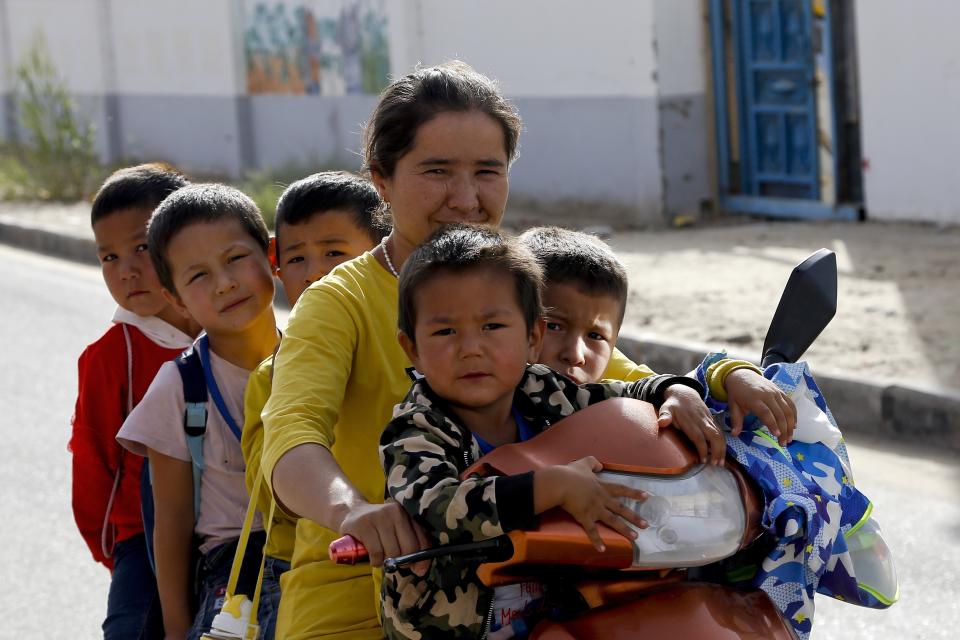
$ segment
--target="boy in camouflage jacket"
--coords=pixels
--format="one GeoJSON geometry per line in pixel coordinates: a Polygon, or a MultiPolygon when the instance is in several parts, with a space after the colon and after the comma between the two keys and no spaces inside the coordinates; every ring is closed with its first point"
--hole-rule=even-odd
{"type": "MultiPolygon", "coordinates": [[[[528,439],[573,412],[611,397],[629,396],[666,406],[703,407],[693,426],[706,430],[714,427],[702,399],[703,388],[691,378],[665,375],[647,377],[632,383],[616,382],[580,385],[542,365],[527,365],[536,359],[543,333],[540,296],[543,271],[528,250],[491,229],[455,225],[444,228],[409,257],[400,276],[399,341],[423,378],[417,381],[385,430],[380,444],[389,497],[401,504],[437,544],[474,542],[537,526],[537,514],[557,506],[567,511],[582,525],[600,551],[603,547],[595,523],[603,522],[629,538],[637,537],[630,525],[641,528],[647,524],[619,501],[622,497],[643,500],[647,494],[596,478],[602,466],[592,457],[538,471],[512,476],[460,479],[460,474],[483,454],[502,444],[528,439]]],[[[432,561],[425,575],[405,566],[384,576],[382,599],[384,630],[388,638],[475,638],[488,632],[494,611],[502,606],[502,592],[485,587],[476,576],[477,561],[448,555],[432,561]]],[[[506,632],[525,631],[523,619],[511,629],[508,619],[506,632]]]]}

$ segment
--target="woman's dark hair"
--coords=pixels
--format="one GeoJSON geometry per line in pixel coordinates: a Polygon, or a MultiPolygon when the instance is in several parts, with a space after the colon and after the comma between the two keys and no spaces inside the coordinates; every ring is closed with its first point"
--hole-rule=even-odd
{"type": "Polygon", "coordinates": [[[156,162],[127,167],[117,170],[106,179],[94,198],[91,209],[91,226],[108,215],[127,209],[141,209],[151,212],[171,193],[189,184],[189,180],[175,168],[164,163],[156,162]]]}
{"type": "Polygon", "coordinates": [[[476,71],[465,63],[455,60],[429,68],[419,69],[413,73],[393,81],[381,94],[380,99],[364,131],[364,169],[368,172],[376,172],[386,178],[392,177],[398,160],[410,150],[419,127],[441,113],[478,111],[487,114],[499,123],[503,129],[505,150],[509,163],[517,157],[521,121],[516,108],[503,97],[494,81],[476,71]]]}
{"type": "Polygon", "coordinates": [[[583,292],[594,295],[608,295],[620,303],[620,323],[624,318],[628,294],[628,277],[625,268],[609,246],[597,237],[582,232],[556,227],[537,227],[525,231],[518,240],[531,251],[544,269],[544,276],[548,287],[551,283],[570,284],[583,292]]]}
{"type": "Polygon", "coordinates": [[[542,302],[543,270],[531,252],[514,238],[506,236],[498,230],[491,227],[455,223],[446,225],[433,234],[427,241],[418,247],[404,263],[399,276],[398,328],[413,341],[417,315],[415,295],[418,289],[439,275],[453,273],[459,274],[480,269],[499,270],[513,280],[516,296],[528,329],[532,329],[542,314],[542,302]]]}
{"type": "Polygon", "coordinates": [[[210,223],[225,220],[236,220],[262,249],[266,256],[269,246],[269,231],[257,206],[249,197],[235,188],[220,184],[196,184],[179,189],[161,202],[152,215],[148,224],[147,241],[152,262],[162,286],[171,292],[177,293],[167,255],[170,240],[187,227],[199,223],[210,223]]]}

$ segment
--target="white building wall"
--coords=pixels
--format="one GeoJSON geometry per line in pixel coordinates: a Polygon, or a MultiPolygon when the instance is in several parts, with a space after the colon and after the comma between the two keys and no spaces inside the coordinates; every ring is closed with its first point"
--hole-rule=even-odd
{"type": "Polygon", "coordinates": [[[706,39],[706,18],[703,0],[654,0],[655,10],[655,34],[656,38],[658,90],[660,95],[702,95],[706,89],[706,72],[709,59],[709,43],[706,39]]]}
{"type": "Polygon", "coordinates": [[[16,130],[14,125],[13,102],[13,81],[12,72],[13,66],[12,49],[8,13],[6,4],[0,2],[0,140],[6,140],[13,139],[16,130]]]}
{"type": "MultiPolygon", "coordinates": [[[[75,97],[79,109],[100,132],[106,128],[107,121],[101,97],[105,86],[100,57],[100,43],[105,33],[98,19],[99,0],[81,0],[65,3],[60,0],[4,0],[9,42],[3,45],[8,51],[10,67],[16,67],[39,39],[43,44],[55,68],[66,81],[67,87],[75,97]]],[[[106,155],[106,140],[98,136],[97,149],[102,155],[106,155]]],[[[14,90],[16,79],[11,77],[10,92],[14,90]]]]}
{"type": "Polygon", "coordinates": [[[663,211],[668,218],[699,216],[702,202],[713,197],[711,129],[709,125],[706,70],[710,55],[704,1],[700,0],[655,0],[656,65],[658,84],[658,120],[663,187],[663,211]]]}
{"type": "Polygon", "coordinates": [[[194,172],[237,174],[241,169],[245,152],[238,95],[242,91],[237,64],[242,64],[235,46],[237,4],[231,0],[207,0],[201,3],[184,0],[168,0],[160,4],[151,0],[3,0],[10,36],[10,61],[16,66],[41,33],[52,61],[74,95],[81,111],[90,118],[97,131],[97,151],[108,161],[124,157],[167,160],[194,172]]]}
{"type": "Polygon", "coordinates": [[[82,95],[102,94],[114,88],[120,92],[137,94],[220,95],[234,96],[241,89],[233,56],[235,3],[231,0],[209,0],[199,3],[189,0],[165,0],[162,4],[151,0],[3,0],[8,21],[12,62],[15,66],[41,34],[51,58],[73,92],[82,95]],[[102,59],[113,48],[115,78],[105,77],[110,67],[102,59]]]}
{"type": "Polygon", "coordinates": [[[111,49],[105,55],[105,66],[113,71],[114,135],[118,138],[116,157],[157,158],[169,161],[190,171],[211,174],[238,174],[251,157],[251,135],[241,67],[243,60],[238,44],[240,24],[239,5],[232,0],[165,0],[162,4],[151,0],[112,0],[106,12],[112,31],[111,49]]]}
{"type": "Polygon", "coordinates": [[[416,22],[407,60],[397,60],[402,71],[419,62],[430,64],[454,57],[464,59],[476,68],[496,77],[508,94],[526,97],[598,97],[621,96],[650,97],[656,95],[655,66],[652,43],[654,14],[652,0],[610,0],[588,6],[580,0],[489,0],[485,2],[451,2],[447,0],[415,0],[412,7],[416,22]]]}
{"type": "Polygon", "coordinates": [[[42,36],[52,61],[60,73],[64,76],[71,91],[81,95],[95,95],[103,92],[104,82],[100,60],[100,43],[105,34],[98,20],[100,0],[75,0],[69,3],[58,0],[6,0],[13,61],[15,66],[30,48],[38,36],[42,36]]]}
{"type": "Polygon", "coordinates": [[[888,0],[859,1],[856,6],[862,118],[863,155],[868,167],[863,173],[868,218],[960,223],[960,184],[956,154],[960,146],[960,56],[956,28],[960,21],[960,4],[938,0],[913,0],[907,3],[888,0]]]}
{"type": "Polygon", "coordinates": [[[602,202],[626,209],[629,223],[658,222],[662,203],[662,185],[657,130],[658,122],[653,0],[612,0],[588,5],[576,0],[492,0],[484,3],[419,0],[408,4],[406,40],[392,66],[395,73],[405,73],[417,63],[432,64],[453,58],[460,58],[499,81],[506,95],[517,105],[526,126],[521,137],[521,155],[511,172],[511,190],[514,198],[573,204],[602,202]]]}
{"type": "Polygon", "coordinates": [[[122,0],[110,2],[111,19],[115,26],[112,34],[116,60],[117,90],[123,94],[146,95],[169,94],[174,95],[233,96],[244,91],[234,54],[234,17],[232,0],[165,0],[159,4],[154,0],[122,0]]]}
{"type": "MultiPolygon", "coordinates": [[[[693,206],[701,196],[706,153],[703,123],[703,85],[701,0],[616,0],[587,4],[579,0],[489,0],[484,3],[442,0],[385,1],[388,20],[391,73],[406,74],[418,63],[431,64],[457,57],[498,80],[507,96],[517,104],[526,126],[521,138],[521,156],[511,172],[514,199],[591,205],[610,204],[626,223],[659,223],[666,202],[672,209],[693,206]],[[662,120],[670,130],[661,138],[662,120]]],[[[248,95],[244,42],[245,14],[259,6],[250,0],[169,0],[0,0],[8,18],[14,63],[38,28],[44,30],[53,59],[100,130],[101,151],[106,158],[168,159],[192,172],[237,174],[247,167],[278,166],[287,163],[359,166],[360,130],[377,98],[373,95],[248,95]]],[[[284,2],[291,13],[301,6],[333,11],[355,0],[263,0],[271,9],[284,2]]]]}

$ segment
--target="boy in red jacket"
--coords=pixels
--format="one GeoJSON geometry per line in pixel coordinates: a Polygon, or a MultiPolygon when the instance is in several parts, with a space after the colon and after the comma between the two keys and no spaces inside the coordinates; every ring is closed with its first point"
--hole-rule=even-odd
{"type": "Polygon", "coordinates": [[[141,517],[140,480],[143,458],[126,452],[114,439],[125,418],[142,397],[161,365],[189,346],[200,328],[191,320],[186,320],[165,301],[146,246],[146,226],[153,209],[170,193],[189,183],[185,177],[163,164],[146,164],[118,170],[105,181],[92,203],[91,220],[104,280],[118,306],[111,326],[102,337],[85,349],[79,359],[79,391],[74,413],[70,449],[73,454],[73,510],[76,523],[94,558],[111,570],[111,583],[103,628],[104,638],[163,638],[156,583],[147,554],[141,517]]]}

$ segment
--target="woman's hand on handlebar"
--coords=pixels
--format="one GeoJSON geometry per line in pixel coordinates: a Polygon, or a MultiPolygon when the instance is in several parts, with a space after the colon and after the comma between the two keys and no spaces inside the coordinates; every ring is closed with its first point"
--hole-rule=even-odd
{"type": "Polygon", "coordinates": [[[675,384],[667,388],[664,394],[665,400],[660,408],[658,416],[658,425],[662,428],[671,424],[685,434],[695,447],[701,462],[722,465],[725,459],[726,442],[723,434],[714,422],[711,412],[697,392],[688,386],[675,384]]]}
{"type": "MultiPolygon", "coordinates": [[[[429,538],[420,526],[410,518],[401,506],[390,499],[383,504],[373,504],[367,503],[354,506],[342,521],[338,531],[341,535],[349,534],[361,542],[368,552],[370,563],[376,567],[382,566],[384,559],[388,557],[396,557],[425,549],[431,546],[429,538]]],[[[419,573],[429,566],[428,561],[425,566],[415,565],[411,568],[419,573]]]]}
{"type": "Polygon", "coordinates": [[[649,497],[646,492],[615,483],[601,481],[596,474],[604,468],[595,457],[589,456],[565,465],[555,465],[536,472],[534,476],[534,499],[536,512],[540,513],[554,507],[560,507],[569,513],[583,527],[596,549],[602,552],[605,548],[596,525],[602,522],[627,538],[633,540],[638,536],[627,523],[631,523],[639,528],[646,528],[647,524],[639,515],[625,506],[619,498],[628,498],[641,501],[649,497]]]}
{"type": "Polygon", "coordinates": [[[725,382],[731,419],[732,435],[737,436],[742,432],[745,415],[754,414],[778,439],[781,446],[791,442],[797,419],[796,408],[792,400],[772,382],[750,369],[736,369],[728,375],[725,382]]]}

